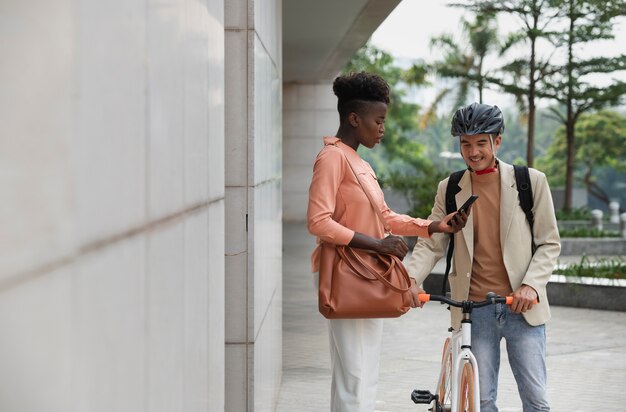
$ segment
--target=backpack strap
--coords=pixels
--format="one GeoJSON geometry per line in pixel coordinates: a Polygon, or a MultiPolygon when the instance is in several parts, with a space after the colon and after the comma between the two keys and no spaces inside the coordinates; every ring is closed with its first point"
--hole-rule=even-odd
{"type": "Polygon", "coordinates": [[[534,205],[532,187],[530,180],[529,171],[527,166],[522,166],[514,165],[515,178],[521,207],[525,214],[530,227],[532,240],[532,252],[534,255],[536,248],[533,232],[534,219],[534,215],[532,210],[534,205]]]}
{"type": "MultiPolygon", "coordinates": [[[[446,189],[445,201],[446,203],[446,214],[454,213],[457,209],[455,195],[462,190],[458,185],[458,184],[465,171],[466,170],[461,170],[455,172],[450,175],[446,189]]],[[[446,295],[449,274],[451,267],[451,263],[454,247],[454,234],[450,234],[450,240],[449,240],[446,258],[446,267],[442,287],[442,296],[446,295]]]]}
{"type": "Polygon", "coordinates": [[[466,170],[461,170],[452,173],[449,178],[448,184],[446,188],[446,213],[449,214],[456,211],[457,209],[456,201],[455,197],[457,193],[461,191],[461,189],[458,185],[459,182],[466,170]]]}

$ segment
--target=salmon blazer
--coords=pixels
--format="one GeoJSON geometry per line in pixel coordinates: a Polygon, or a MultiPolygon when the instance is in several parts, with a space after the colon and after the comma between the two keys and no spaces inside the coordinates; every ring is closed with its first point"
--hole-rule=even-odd
{"type": "MultiPolygon", "coordinates": [[[[504,264],[513,290],[525,284],[534,288],[538,293],[539,303],[523,314],[526,320],[532,326],[541,325],[550,319],[550,311],[546,290],[546,286],[556,264],[560,251],[560,241],[553,203],[546,177],[542,172],[529,168],[529,172],[533,193],[534,233],[531,233],[526,217],[520,205],[513,166],[499,160],[499,169],[501,176],[500,235],[504,264]],[[532,249],[533,235],[537,249],[533,256],[532,249]]],[[[462,231],[456,233],[452,268],[449,277],[453,299],[460,300],[468,298],[472,267],[474,243],[473,215],[471,212],[466,225],[462,231]]],[[[450,235],[438,233],[427,239],[419,239],[407,264],[410,275],[416,278],[418,284],[422,283],[445,252],[450,235]]],[[[439,183],[434,205],[429,220],[442,220],[446,215],[445,196],[448,178],[439,183]]],[[[470,172],[466,171],[459,182],[460,191],[456,196],[457,205],[461,205],[472,193],[470,172]]],[[[460,309],[452,308],[452,326],[458,330],[461,318],[460,309]]]]}

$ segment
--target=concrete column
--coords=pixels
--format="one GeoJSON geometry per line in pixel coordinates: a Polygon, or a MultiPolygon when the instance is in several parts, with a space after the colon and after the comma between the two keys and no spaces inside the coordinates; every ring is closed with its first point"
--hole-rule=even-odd
{"type": "Polygon", "coordinates": [[[283,217],[285,221],[297,221],[304,222],[306,218],[308,192],[314,161],[317,154],[323,146],[322,140],[323,136],[335,135],[339,125],[339,118],[336,107],[337,100],[332,91],[332,82],[309,84],[292,83],[284,85],[283,95],[284,101],[283,121],[284,143],[285,149],[283,154],[284,174],[284,185],[283,189],[284,205],[283,217]]]}
{"type": "Polygon", "coordinates": [[[602,230],[603,228],[603,213],[600,209],[595,209],[591,211],[592,218],[591,219],[591,223],[593,228],[598,230],[602,230]]]}
{"type": "Polygon", "coordinates": [[[618,202],[614,201],[613,201],[609,203],[609,219],[610,223],[616,223],[616,224],[620,223],[620,216],[619,212],[620,206],[618,202]]]}
{"type": "Polygon", "coordinates": [[[273,411],[279,390],[282,365],[282,149],[282,51],[282,0],[229,0],[225,5],[226,83],[226,144],[225,148],[226,170],[226,349],[226,410],[235,412],[248,411],[273,411]]]}
{"type": "Polygon", "coordinates": [[[57,2],[8,0],[1,3],[0,77],[3,85],[0,95],[0,158],[3,193],[0,220],[0,329],[3,342],[0,352],[0,409],[8,411],[222,411],[224,407],[224,0],[149,0],[61,0],[57,2]]]}

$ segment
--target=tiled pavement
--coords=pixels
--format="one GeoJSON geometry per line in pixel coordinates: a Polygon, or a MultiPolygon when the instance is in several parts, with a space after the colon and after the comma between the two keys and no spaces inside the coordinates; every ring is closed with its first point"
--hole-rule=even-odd
{"type": "MultiPolygon", "coordinates": [[[[626,411],[626,313],[559,307],[552,307],[552,319],[547,326],[549,398],[553,412],[626,411]]],[[[284,224],[284,237],[283,297],[284,301],[283,376],[277,412],[328,411],[330,378],[327,329],[324,318],[317,312],[317,303],[309,270],[309,258],[314,242],[302,224],[284,224]]],[[[436,383],[441,346],[445,338],[449,316],[444,306],[430,303],[420,310],[414,310],[400,318],[386,320],[378,395],[380,411],[427,411],[426,405],[413,405],[409,397],[414,388],[433,390],[436,383]]],[[[502,412],[522,411],[514,380],[504,355],[500,379],[498,404],[502,412]]]]}

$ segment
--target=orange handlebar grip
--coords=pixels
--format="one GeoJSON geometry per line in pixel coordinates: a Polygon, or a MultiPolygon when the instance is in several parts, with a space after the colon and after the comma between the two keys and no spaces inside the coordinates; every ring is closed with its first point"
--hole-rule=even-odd
{"type": "Polygon", "coordinates": [[[420,302],[429,302],[430,300],[430,294],[418,294],[418,298],[420,302]]]}
{"type": "MultiPolygon", "coordinates": [[[[513,297],[511,296],[506,296],[506,303],[507,305],[511,305],[513,302],[513,297]]],[[[538,304],[538,300],[536,298],[533,302],[533,304],[538,304]]]]}

